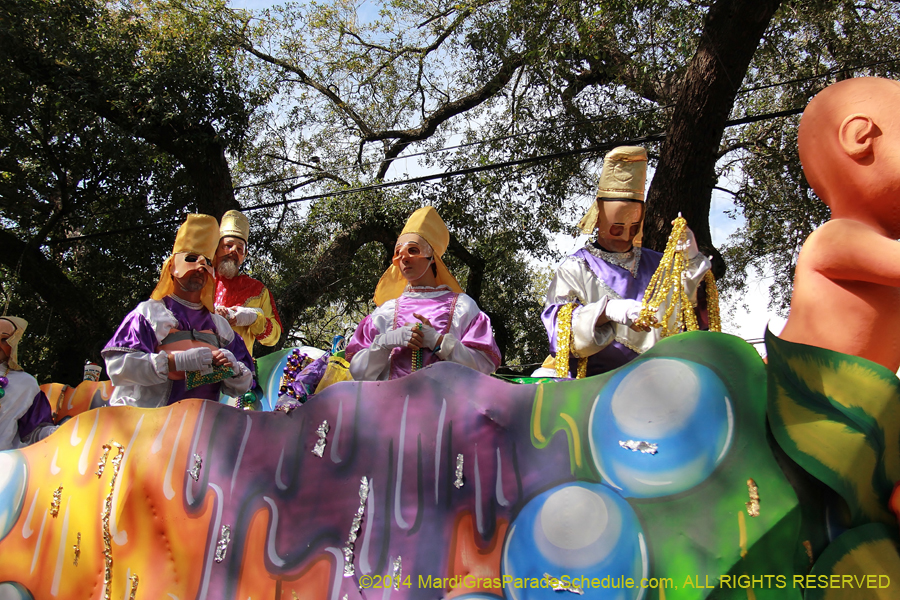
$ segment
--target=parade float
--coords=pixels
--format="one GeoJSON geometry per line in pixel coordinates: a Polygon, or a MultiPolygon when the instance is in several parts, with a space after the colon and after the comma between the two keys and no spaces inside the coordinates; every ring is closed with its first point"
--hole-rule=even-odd
{"type": "MultiPolygon", "coordinates": [[[[893,598],[900,581],[895,484],[900,478],[900,385],[894,372],[879,361],[800,338],[796,318],[782,338],[768,335],[766,364],[748,343],[724,333],[697,331],[667,337],[627,365],[597,376],[515,384],[450,363],[437,363],[395,381],[334,383],[291,411],[249,411],[209,401],[187,400],[159,409],[102,406],[112,392],[108,381],[45,387],[59,419],[69,417],[52,436],[29,447],[0,453],[0,598],[346,599],[401,598],[517,599],[583,596],[617,599],[893,598]]],[[[293,353],[289,350],[259,360],[262,409],[276,406],[293,353]]],[[[856,323],[860,332],[878,323],[856,323]]],[[[894,338],[881,332],[888,348],[894,338]]]]}

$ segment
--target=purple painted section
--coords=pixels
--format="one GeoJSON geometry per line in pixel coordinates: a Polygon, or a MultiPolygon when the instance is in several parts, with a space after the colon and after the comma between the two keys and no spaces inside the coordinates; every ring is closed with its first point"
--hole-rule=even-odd
{"type": "MultiPolygon", "coordinates": [[[[342,578],[338,597],[360,598],[356,583],[360,574],[391,574],[391,561],[401,555],[403,577],[445,573],[458,516],[472,513],[484,547],[495,534],[497,519],[512,520],[512,511],[526,499],[560,482],[573,481],[566,436],[555,436],[546,449],[539,450],[529,443],[536,386],[510,384],[452,363],[440,363],[397,381],[335,384],[289,415],[240,411],[218,404],[205,404],[194,451],[204,458],[198,483],[186,476],[188,512],[199,512],[207,493],[216,497],[215,485],[221,490],[222,519],[218,526],[213,522],[206,548],[214,545],[222,524],[231,526],[232,539],[225,562],[212,562],[207,598],[233,598],[247,529],[253,514],[260,509],[268,511],[270,528],[277,518],[277,525],[267,541],[274,553],[266,558],[267,569],[274,574],[294,573],[309,560],[346,544],[359,501],[360,478],[365,475],[371,482],[370,497],[355,546],[356,578],[342,578]],[[322,459],[311,453],[318,438],[316,430],[325,419],[331,425],[322,459]],[[464,455],[464,486],[454,487],[457,455],[464,455]]],[[[442,592],[414,587],[399,595],[408,598],[430,598],[442,592]]]]}

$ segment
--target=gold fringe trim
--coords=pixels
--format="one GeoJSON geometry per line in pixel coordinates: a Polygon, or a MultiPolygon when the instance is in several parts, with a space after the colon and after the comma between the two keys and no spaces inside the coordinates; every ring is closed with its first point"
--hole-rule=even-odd
{"type": "MultiPolygon", "coordinates": [[[[645,292],[639,317],[635,324],[661,329],[661,339],[685,331],[694,331],[699,329],[694,308],[682,283],[684,274],[689,264],[687,249],[683,246],[687,240],[687,221],[680,215],[674,222],[663,256],[645,292]],[[659,308],[670,299],[664,315],[658,323],[656,317],[659,308]],[[674,326],[670,327],[673,317],[675,321],[674,326]]],[[[708,307],[711,331],[721,331],[718,293],[712,273],[707,271],[703,279],[707,287],[708,307]]]]}
{"type": "MultiPolygon", "coordinates": [[[[579,304],[573,302],[565,305],[560,309],[557,319],[557,342],[556,365],[556,376],[560,378],[569,378],[569,364],[571,349],[573,344],[572,321],[572,314],[574,310],[579,304]]],[[[578,360],[576,378],[579,379],[586,377],[587,364],[587,357],[580,357],[578,360]]]]}

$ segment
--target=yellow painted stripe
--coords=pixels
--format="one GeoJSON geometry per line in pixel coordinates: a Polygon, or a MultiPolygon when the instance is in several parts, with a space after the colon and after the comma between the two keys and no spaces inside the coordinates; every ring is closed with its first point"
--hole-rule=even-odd
{"type": "Polygon", "coordinates": [[[541,432],[540,423],[540,419],[542,411],[543,389],[543,384],[539,384],[536,395],[535,404],[535,408],[533,418],[533,434],[536,440],[540,443],[547,442],[541,432]]]}
{"type": "Polygon", "coordinates": [[[582,458],[580,442],[580,438],[575,420],[569,415],[564,413],[560,413],[560,417],[563,418],[570,428],[573,442],[573,450],[575,457],[576,466],[581,467],[582,462],[582,458]]]}

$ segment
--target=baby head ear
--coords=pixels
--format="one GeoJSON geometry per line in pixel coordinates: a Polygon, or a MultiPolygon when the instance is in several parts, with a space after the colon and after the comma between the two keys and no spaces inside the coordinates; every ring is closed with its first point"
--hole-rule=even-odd
{"type": "Polygon", "coordinates": [[[849,115],[842,121],[838,133],[841,146],[846,154],[854,160],[861,160],[872,153],[874,138],[882,133],[870,116],[859,113],[849,115]]]}

